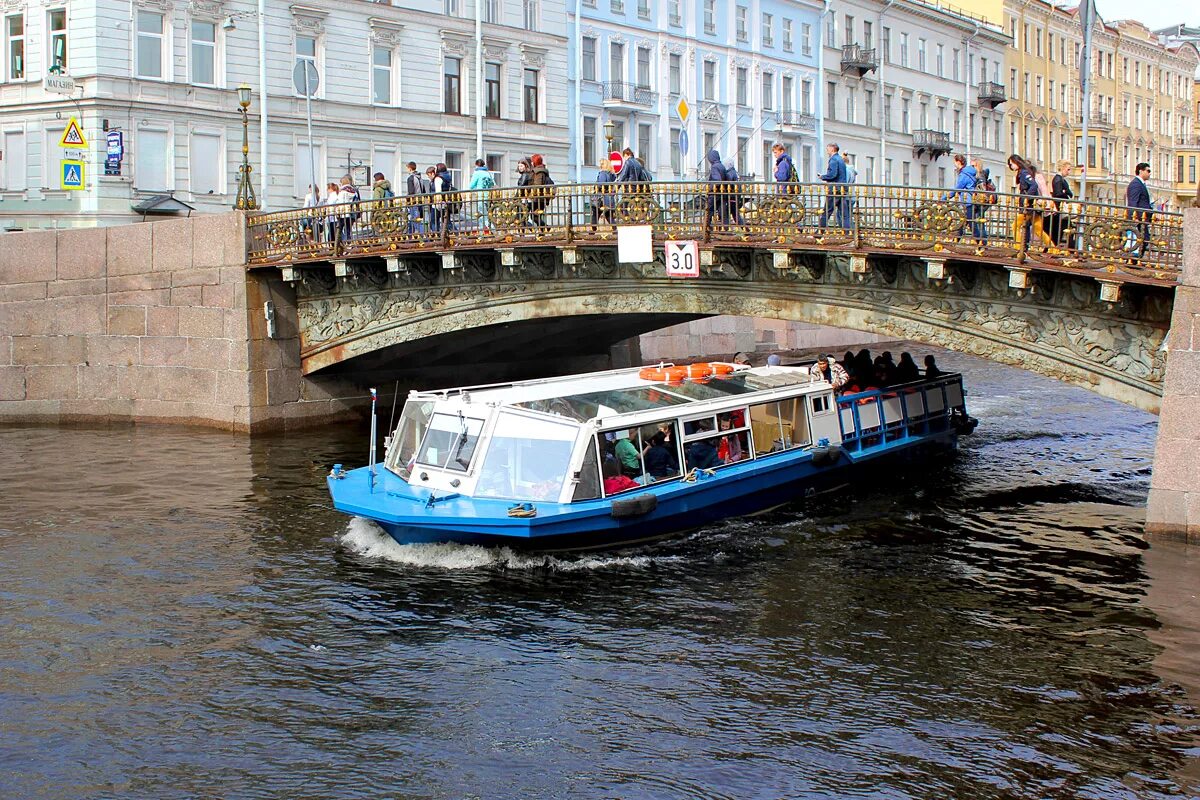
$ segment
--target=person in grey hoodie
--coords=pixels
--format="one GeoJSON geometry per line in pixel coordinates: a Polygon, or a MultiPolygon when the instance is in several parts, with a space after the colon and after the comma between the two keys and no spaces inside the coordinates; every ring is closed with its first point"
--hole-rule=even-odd
{"type": "Polygon", "coordinates": [[[727,224],[729,218],[728,211],[729,205],[727,192],[729,188],[727,172],[716,149],[711,149],[706,156],[709,164],[709,172],[707,198],[706,225],[711,225],[715,215],[722,224],[727,224]]]}

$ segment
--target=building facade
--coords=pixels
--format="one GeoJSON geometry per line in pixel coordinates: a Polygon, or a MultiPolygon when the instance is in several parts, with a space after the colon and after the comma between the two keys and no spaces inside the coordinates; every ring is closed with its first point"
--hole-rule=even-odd
{"type": "Polygon", "coordinates": [[[267,0],[262,54],[256,2],[245,0],[5,0],[3,5],[4,61],[0,86],[0,224],[5,228],[90,225],[129,221],[139,204],[168,195],[204,213],[233,207],[238,182],[243,135],[236,88],[247,83],[253,90],[248,134],[254,189],[266,209],[300,206],[311,179],[323,184],[350,173],[362,184],[377,170],[400,186],[405,161],[423,166],[444,162],[463,176],[479,153],[505,183],[534,141],[550,164],[567,164],[566,18],[563,0],[484,0],[480,42],[476,40],[475,4],[469,0],[440,0],[434,10],[420,0],[325,0],[312,4],[267,0]],[[312,151],[310,159],[306,97],[292,75],[305,60],[315,67],[321,82],[311,102],[312,151]],[[259,140],[263,95],[259,72],[260,55],[265,55],[268,118],[265,171],[259,140]],[[79,118],[87,147],[59,146],[70,117],[79,118]],[[83,162],[82,189],[63,189],[74,155],[83,162]],[[49,77],[73,85],[70,95],[48,90],[49,77]]]}
{"type": "Polygon", "coordinates": [[[921,186],[948,186],[954,182],[953,152],[979,156],[997,179],[1003,181],[1006,141],[1004,97],[996,89],[1009,37],[997,26],[964,13],[914,0],[845,0],[826,15],[823,26],[825,142],[835,142],[853,158],[859,182],[921,186]]]}
{"type": "Polygon", "coordinates": [[[689,180],[708,173],[705,155],[713,149],[735,163],[740,174],[748,179],[771,173],[770,147],[777,141],[786,144],[799,167],[814,165],[819,142],[820,106],[818,61],[820,4],[793,0],[582,0],[568,9],[570,23],[576,30],[571,42],[572,78],[578,87],[571,97],[572,163],[580,180],[593,180],[599,159],[609,150],[604,124],[612,121],[612,148],[630,147],[658,180],[689,180]],[[678,113],[681,98],[690,109],[685,120],[678,113]],[[681,148],[680,131],[686,132],[686,149],[681,148]]]}

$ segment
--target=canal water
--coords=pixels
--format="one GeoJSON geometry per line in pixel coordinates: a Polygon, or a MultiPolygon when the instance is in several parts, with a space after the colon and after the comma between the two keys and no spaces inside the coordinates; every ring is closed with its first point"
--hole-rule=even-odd
{"type": "Polygon", "coordinates": [[[1154,417],[1013,369],[947,353],[942,365],[965,371],[980,428],[951,462],[876,478],[846,494],[712,527],[680,540],[626,553],[546,558],[468,547],[397,547],[370,525],[330,511],[322,481],[332,462],[363,463],[366,433],[355,426],[252,440],[208,431],[153,427],[0,429],[5,474],[0,496],[0,798],[991,798],[1159,798],[1197,795],[1199,557],[1179,544],[1146,545],[1140,535],[1155,429],[1154,417]]]}

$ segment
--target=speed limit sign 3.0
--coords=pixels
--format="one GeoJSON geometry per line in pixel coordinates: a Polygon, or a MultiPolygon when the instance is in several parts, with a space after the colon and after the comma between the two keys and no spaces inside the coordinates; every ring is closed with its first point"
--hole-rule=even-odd
{"type": "Polygon", "coordinates": [[[665,253],[666,273],[667,277],[686,278],[700,277],[700,269],[698,243],[694,241],[666,241],[665,246],[665,253]]]}

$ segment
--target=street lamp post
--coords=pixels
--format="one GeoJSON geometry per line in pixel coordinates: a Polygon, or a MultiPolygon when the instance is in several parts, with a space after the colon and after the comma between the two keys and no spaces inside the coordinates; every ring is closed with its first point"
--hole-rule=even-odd
{"type": "Polygon", "coordinates": [[[248,110],[251,100],[251,88],[244,84],[237,88],[239,106],[243,125],[242,163],[240,169],[239,181],[235,204],[235,208],[241,210],[256,210],[258,206],[250,178],[252,168],[248,161],[249,144],[248,139],[248,110]]]}
{"type": "Polygon", "coordinates": [[[615,126],[611,119],[605,122],[603,127],[609,153],[612,153],[615,126]]]}

